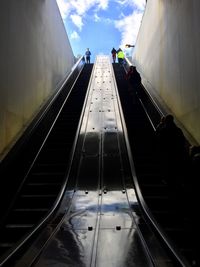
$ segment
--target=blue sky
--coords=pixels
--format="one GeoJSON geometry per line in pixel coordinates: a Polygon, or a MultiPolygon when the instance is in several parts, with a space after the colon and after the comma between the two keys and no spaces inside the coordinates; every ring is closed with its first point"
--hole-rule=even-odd
{"type": "Polygon", "coordinates": [[[75,56],[81,55],[85,54],[86,48],[89,48],[92,54],[91,60],[94,62],[95,56],[100,54],[111,55],[110,51],[114,46],[117,50],[120,47],[127,55],[132,53],[132,48],[125,48],[125,44],[135,44],[138,31],[140,26],[146,3],[146,0],[57,0],[57,1],[71,45],[75,56]]]}

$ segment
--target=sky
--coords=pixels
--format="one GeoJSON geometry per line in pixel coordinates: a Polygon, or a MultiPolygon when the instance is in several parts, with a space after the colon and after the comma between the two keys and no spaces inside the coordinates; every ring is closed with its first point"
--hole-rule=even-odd
{"type": "Polygon", "coordinates": [[[146,0],[57,0],[57,4],[58,4],[73,52],[74,56],[78,57],[85,54],[86,49],[89,48],[92,55],[90,60],[94,62],[96,55],[111,55],[111,51],[114,46],[116,50],[120,47],[128,57],[132,54],[134,48],[125,48],[126,43],[127,44],[135,45],[139,28],[141,23],[146,3],[146,0]]]}

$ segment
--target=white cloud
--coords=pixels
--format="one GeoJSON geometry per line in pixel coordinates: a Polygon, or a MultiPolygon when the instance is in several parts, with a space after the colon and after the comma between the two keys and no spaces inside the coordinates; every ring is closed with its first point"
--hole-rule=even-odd
{"type": "Polygon", "coordinates": [[[80,38],[79,34],[75,31],[73,31],[70,36],[70,38],[76,40],[80,39],[80,38]]]}
{"type": "Polygon", "coordinates": [[[97,10],[104,10],[108,8],[109,0],[70,0],[72,1],[66,0],[57,0],[57,3],[61,11],[61,14],[63,18],[65,18],[72,12],[77,14],[81,16],[85,15],[88,10],[93,7],[97,7],[97,10]]]}
{"type": "Polygon", "coordinates": [[[69,14],[72,8],[71,4],[68,2],[64,0],[57,0],[57,3],[62,17],[64,20],[67,16],[68,17],[69,14]]]}
{"type": "Polygon", "coordinates": [[[109,4],[109,0],[100,0],[96,2],[100,2],[98,4],[98,9],[101,9],[106,10],[107,9],[109,4]]]}
{"type": "Polygon", "coordinates": [[[143,11],[146,5],[146,0],[116,0],[116,4],[117,3],[123,6],[123,5],[128,6],[132,6],[130,7],[137,8],[139,10],[143,11]]]}
{"type": "Polygon", "coordinates": [[[101,25],[105,24],[109,25],[107,24],[113,24],[114,25],[113,19],[112,21],[110,18],[99,17],[95,12],[94,17],[94,21],[96,22],[100,22],[103,24],[101,25]]]}
{"type": "Polygon", "coordinates": [[[70,2],[72,6],[72,8],[74,11],[75,12],[79,15],[83,15],[94,5],[95,1],[93,0],[78,0],[74,1],[76,0],[72,1],[74,0],[70,1],[70,2]]]}
{"type": "MultiPolygon", "coordinates": [[[[59,7],[61,14],[62,18],[65,19],[70,16],[71,19],[74,24],[78,27],[79,31],[81,31],[84,24],[83,21],[85,16],[89,9],[93,8],[94,7],[96,12],[102,9],[103,10],[105,10],[108,6],[109,0],[57,0],[57,3],[59,7]]],[[[99,16],[97,14],[94,14],[94,21],[96,21],[96,22],[100,20],[99,16]]]]}
{"type": "Polygon", "coordinates": [[[75,15],[71,15],[70,17],[73,23],[77,26],[80,31],[81,31],[83,26],[82,17],[78,15],[74,14],[75,15]]]}
{"type": "Polygon", "coordinates": [[[122,6],[130,7],[133,11],[131,15],[127,16],[123,15],[123,10],[119,16],[120,19],[115,21],[115,26],[121,33],[121,41],[120,46],[124,48],[126,44],[129,44],[134,45],[136,41],[137,36],[142,19],[143,14],[146,4],[146,0],[116,0],[116,3],[120,4],[122,6]]]}
{"type": "MultiPolygon", "coordinates": [[[[121,33],[121,40],[120,47],[123,48],[124,48],[126,44],[129,44],[134,45],[136,41],[137,36],[142,19],[143,14],[143,10],[141,11],[137,9],[138,10],[133,11],[133,13],[132,14],[128,16],[124,16],[124,18],[121,14],[121,19],[115,21],[115,26],[121,33]]],[[[133,1],[136,2],[135,0],[133,1]]]]}
{"type": "Polygon", "coordinates": [[[102,22],[109,23],[111,22],[110,18],[106,20],[105,18],[103,19],[98,16],[98,10],[106,10],[109,6],[109,2],[114,1],[116,4],[116,6],[120,4],[122,13],[119,16],[120,19],[114,21],[114,24],[121,34],[121,41],[120,46],[123,47],[128,43],[131,44],[135,44],[138,32],[141,22],[143,14],[146,4],[146,0],[57,0],[63,19],[70,17],[72,21],[76,26],[81,31],[84,25],[84,19],[88,11],[92,8],[94,8],[94,13],[93,17],[95,22],[102,20],[102,22]],[[133,10],[132,14],[128,16],[124,16],[123,11],[123,7],[128,7],[130,11],[133,10]]]}
{"type": "Polygon", "coordinates": [[[100,18],[95,12],[94,17],[94,21],[96,22],[100,21],[100,18]]]}
{"type": "Polygon", "coordinates": [[[133,0],[133,4],[139,9],[143,11],[146,5],[146,0],[133,0]]]}
{"type": "Polygon", "coordinates": [[[103,21],[107,24],[112,24],[113,22],[114,21],[109,18],[105,18],[103,21]]]}

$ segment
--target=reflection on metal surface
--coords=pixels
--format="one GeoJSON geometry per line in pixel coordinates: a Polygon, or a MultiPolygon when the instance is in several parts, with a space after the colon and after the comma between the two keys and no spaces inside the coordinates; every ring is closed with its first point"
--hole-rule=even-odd
{"type": "Polygon", "coordinates": [[[34,266],[40,267],[49,266],[57,266],[61,267],[72,266],[82,266],[123,267],[145,267],[152,266],[150,259],[140,235],[137,225],[140,219],[138,211],[138,204],[132,182],[131,176],[126,150],[123,134],[123,129],[118,104],[117,92],[111,64],[108,56],[99,56],[96,60],[88,91],[87,102],[80,132],[80,136],[75,157],[74,165],[70,179],[73,181],[75,191],[70,205],[66,202],[62,203],[62,207],[67,204],[66,214],[60,226],[41,254],[34,266]]]}
{"type": "Polygon", "coordinates": [[[136,229],[123,229],[120,231],[109,229],[99,230],[99,240],[98,244],[97,253],[96,266],[101,266],[126,267],[133,266],[142,267],[151,266],[148,261],[148,260],[145,256],[144,248],[139,237],[136,229]]]}

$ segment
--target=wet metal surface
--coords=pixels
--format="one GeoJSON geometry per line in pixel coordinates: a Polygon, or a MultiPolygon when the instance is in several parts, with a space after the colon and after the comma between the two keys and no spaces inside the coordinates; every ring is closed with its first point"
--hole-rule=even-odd
{"type": "MultiPolygon", "coordinates": [[[[73,197],[70,190],[71,201],[65,197],[61,206],[66,213],[52,237],[46,245],[37,260],[33,266],[39,267],[50,266],[55,267],[73,266],[130,267],[144,267],[153,266],[151,262],[139,230],[138,225],[140,218],[138,214],[138,204],[132,183],[130,170],[126,168],[128,164],[125,145],[123,138],[123,132],[121,119],[118,106],[114,76],[110,60],[108,56],[98,56],[94,65],[93,74],[89,86],[89,91],[87,99],[87,103],[81,127],[76,158],[70,179],[73,181],[74,187],[73,197]]],[[[69,194],[68,187],[65,194],[69,194]]]]}

